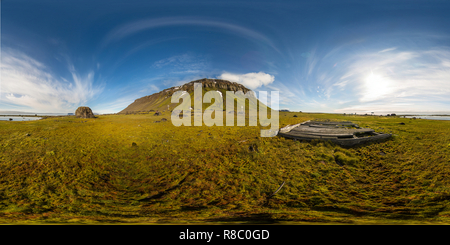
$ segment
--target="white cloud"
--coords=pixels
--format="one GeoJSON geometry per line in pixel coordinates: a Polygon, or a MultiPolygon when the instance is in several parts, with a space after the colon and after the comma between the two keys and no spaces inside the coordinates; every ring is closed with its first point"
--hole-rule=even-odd
{"type": "Polygon", "coordinates": [[[358,88],[359,100],[362,102],[396,98],[401,97],[410,97],[427,98],[431,101],[435,100],[438,95],[448,94],[450,91],[450,70],[445,67],[446,62],[450,62],[450,50],[440,50],[416,51],[391,53],[371,54],[356,60],[349,68],[351,74],[352,72],[354,81],[358,83],[358,88]]]}
{"type": "Polygon", "coordinates": [[[341,61],[345,66],[336,73],[326,74],[332,78],[329,83],[324,84],[328,89],[329,97],[332,101],[354,99],[351,106],[345,105],[335,112],[350,111],[375,111],[379,110],[386,111],[408,111],[412,110],[421,111],[430,110],[434,108],[442,110],[450,106],[450,67],[450,49],[439,47],[426,50],[418,50],[400,51],[395,48],[391,48],[376,52],[367,52],[352,56],[341,61]],[[349,96],[345,98],[344,94],[349,96]]]}
{"type": "Polygon", "coordinates": [[[239,83],[243,85],[248,88],[253,90],[264,85],[266,85],[271,84],[274,80],[275,79],[273,75],[267,74],[263,72],[254,73],[240,74],[234,74],[225,72],[218,77],[220,79],[226,80],[239,83]]]}
{"type": "Polygon", "coordinates": [[[32,58],[21,52],[11,49],[4,49],[2,53],[2,63],[1,65],[2,79],[0,86],[0,102],[3,104],[9,104],[24,109],[32,110],[35,112],[61,112],[74,111],[78,106],[83,105],[93,98],[98,94],[102,92],[103,88],[93,86],[94,73],[92,72],[84,76],[80,76],[76,71],[73,65],[69,65],[69,70],[72,75],[73,82],[69,82],[63,78],[59,78],[50,73],[49,69],[42,63],[32,58]]]}
{"type": "Polygon", "coordinates": [[[449,106],[441,103],[429,102],[424,101],[424,103],[415,103],[415,100],[410,103],[402,102],[389,104],[381,103],[367,103],[356,105],[355,104],[345,107],[339,109],[335,109],[334,112],[339,113],[353,113],[362,114],[374,112],[374,114],[379,115],[384,114],[382,115],[393,113],[419,113],[417,112],[430,113],[435,112],[436,114],[441,113],[447,114],[449,111],[449,106]]]}

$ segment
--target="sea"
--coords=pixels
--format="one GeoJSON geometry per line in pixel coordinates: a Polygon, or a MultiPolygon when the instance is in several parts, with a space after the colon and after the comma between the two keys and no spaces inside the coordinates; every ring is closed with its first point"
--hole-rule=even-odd
{"type": "Polygon", "coordinates": [[[25,117],[9,116],[0,116],[0,121],[29,121],[43,119],[40,117],[25,117]]]}
{"type": "Polygon", "coordinates": [[[42,116],[65,116],[69,114],[65,113],[37,113],[17,112],[0,112],[0,121],[29,121],[42,119],[42,116]]]}
{"type": "Polygon", "coordinates": [[[437,120],[450,120],[450,116],[432,116],[424,115],[426,116],[420,115],[417,115],[413,116],[403,116],[406,118],[412,118],[414,117],[418,119],[422,119],[437,120]]]}

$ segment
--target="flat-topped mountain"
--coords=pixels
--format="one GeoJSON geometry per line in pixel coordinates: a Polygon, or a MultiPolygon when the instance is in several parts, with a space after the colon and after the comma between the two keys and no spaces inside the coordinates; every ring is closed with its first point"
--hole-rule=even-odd
{"type": "MultiPolygon", "coordinates": [[[[137,99],[131,104],[123,110],[118,113],[120,114],[146,112],[153,110],[155,111],[157,110],[161,111],[166,110],[173,110],[179,103],[171,103],[171,98],[174,93],[178,91],[185,91],[191,95],[191,98],[193,98],[194,90],[194,83],[202,83],[202,96],[209,91],[219,91],[223,99],[223,105],[225,105],[226,97],[226,91],[235,91],[233,92],[241,91],[245,94],[249,92],[252,93],[254,92],[242,85],[237,83],[219,79],[209,79],[206,78],[198,80],[192,81],[180,86],[172,87],[150,95],[137,99]]],[[[203,110],[208,107],[212,103],[203,103],[203,110]]],[[[193,99],[191,99],[191,102],[193,106],[193,99]]]]}

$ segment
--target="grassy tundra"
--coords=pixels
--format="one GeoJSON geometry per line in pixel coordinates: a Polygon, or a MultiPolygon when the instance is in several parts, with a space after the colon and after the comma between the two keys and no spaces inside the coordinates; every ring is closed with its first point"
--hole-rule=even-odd
{"type": "Polygon", "coordinates": [[[106,115],[93,119],[80,119],[73,116],[49,118],[37,121],[17,122],[0,121],[0,223],[51,223],[103,223],[120,222],[143,223],[199,223],[214,222],[279,223],[286,224],[300,222],[349,223],[450,223],[450,121],[417,120],[394,117],[352,116],[280,112],[280,126],[316,119],[348,120],[377,131],[395,134],[392,138],[384,142],[360,146],[346,149],[328,142],[302,142],[278,137],[260,138],[260,127],[225,126],[221,127],[174,127],[170,121],[170,114],[166,112],[159,116],[151,114],[129,115],[106,115]],[[285,185],[277,194],[268,198],[284,181],[285,185]],[[163,117],[169,120],[157,123],[163,117]]]}

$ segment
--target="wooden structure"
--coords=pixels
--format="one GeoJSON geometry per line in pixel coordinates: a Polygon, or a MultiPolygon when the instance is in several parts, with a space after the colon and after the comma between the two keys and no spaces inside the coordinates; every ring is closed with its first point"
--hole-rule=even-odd
{"type": "Polygon", "coordinates": [[[357,125],[349,121],[339,122],[306,121],[306,122],[293,125],[289,125],[279,130],[278,135],[283,137],[301,140],[311,140],[315,139],[324,140],[329,140],[343,146],[352,146],[367,142],[371,142],[386,139],[392,136],[391,134],[377,133],[373,129],[365,128],[361,128],[357,125]]]}

